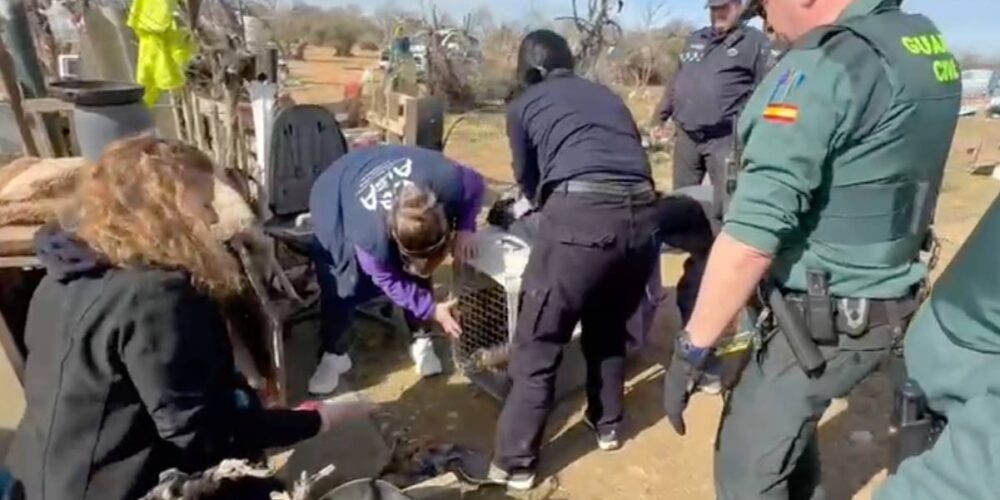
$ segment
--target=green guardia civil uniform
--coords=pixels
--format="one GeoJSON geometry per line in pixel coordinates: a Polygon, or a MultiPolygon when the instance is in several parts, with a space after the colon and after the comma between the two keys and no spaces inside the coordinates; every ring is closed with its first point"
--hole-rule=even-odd
{"type": "MultiPolygon", "coordinates": [[[[809,32],[785,56],[758,87],[740,119],[740,137],[743,144],[742,171],[722,230],[734,239],[775,257],[769,278],[793,299],[806,290],[806,269],[828,272],[830,292],[836,303],[845,298],[870,304],[869,320],[838,336],[836,343],[819,346],[827,361],[822,374],[809,376],[799,367],[783,334],[775,328],[766,333],[741,378],[728,397],[720,426],[715,465],[717,494],[720,499],[822,498],[816,432],[818,421],[832,398],[842,397],[881,364],[914,309],[914,293],[928,271],[918,257],[927,237],[960,106],[960,69],[935,26],[925,17],[901,12],[898,0],[855,0],[835,23],[809,32]]],[[[838,327],[847,315],[840,313],[838,327]]]]}
{"type": "Polygon", "coordinates": [[[910,326],[905,342],[905,357],[908,374],[921,386],[927,396],[929,408],[947,419],[947,426],[929,451],[905,461],[875,494],[875,500],[917,500],[948,499],[983,500],[1000,498],[1000,352],[1000,197],[993,203],[936,284],[929,300],[923,305],[910,326]]]}

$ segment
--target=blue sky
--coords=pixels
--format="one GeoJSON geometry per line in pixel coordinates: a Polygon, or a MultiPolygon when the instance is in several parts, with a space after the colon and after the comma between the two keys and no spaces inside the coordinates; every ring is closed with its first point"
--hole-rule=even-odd
{"type": "MultiPolygon", "coordinates": [[[[1000,0],[904,0],[904,10],[923,13],[935,21],[954,50],[987,54],[1000,54],[1000,0]]],[[[482,5],[488,5],[497,19],[525,19],[533,15],[548,18],[568,14],[571,10],[571,0],[422,0],[425,5],[434,4],[458,18],[482,5]]],[[[686,19],[700,25],[706,23],[707,15],[704,9],[704,0],[666,0],[666,14],[663,19],[674,17],[686,19]]],[[[414,10],[420,10],[420,0],[303,0],[307,3],[325,6],[340,6],[352,4],[371,10],[386,3],[414,10]]],[[[648,4],[656,5],[662,0],[625,0],[624,20],[626,24],[639,23],[648,4]]],[[[584,6],[588,0],[577,0],[579,5],[584,6]]]]}

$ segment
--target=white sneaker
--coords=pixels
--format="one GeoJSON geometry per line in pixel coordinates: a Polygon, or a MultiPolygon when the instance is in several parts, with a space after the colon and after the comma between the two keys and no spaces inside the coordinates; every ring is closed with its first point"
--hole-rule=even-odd
{"type": "Polygon", "coordinates": [[[697,388],[700,391],[710,395],[720,395],[723,391],[722,380],[720,375],[706,372],[702,376],[697,388]]]}
{"type": "Polygon", "coordinates": [[[488,474],[487,481],[499,485],[503,485],[512,490],[519,491],[528,491],[534,488],[536,484],[536,476],[534,472],[526,471],[520,471],[512,473],[505,471],[494,464],[491,464],[488,474]]]}
{"type": "Polygon", "coordinates": [[[410,352],[415,365],[416,372],[422,377],[428,377],[440,374],[443,370],[442,364],[435,352],[432,339],[427,337],[419,337],[410,345],[410,352]]]}
{"type": "Polygon", "coordinates": [[[339,384],[340,376],[349,371],[352,367],[352,362],[348,354],[339,355],[334,353],[325,353],[322,357],[320,361],[308,383],[308,392],[315,395],[324,395],[329,394],[335,391],[339,384]]]}

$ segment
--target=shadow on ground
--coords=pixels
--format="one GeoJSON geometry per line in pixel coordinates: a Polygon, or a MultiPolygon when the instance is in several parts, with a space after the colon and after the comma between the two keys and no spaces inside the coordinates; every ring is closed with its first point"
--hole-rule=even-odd
{"type": "Polygon", "coordinates": [[[870,498],[873,485],[884,480],[886,468],[889,463],[892,439],[889,433],[892,405],[893,384],[885,371],[878,371],[854,389],[847,398],[834,402],[819,429],[820,449],[823,472],[823,483],[827,499],[836,500],[856,498],[870,498]]]}
{"type": "MultiPolygon", "coordinates": [[[[299,452],[298,470],[316,470],[329,462],[345,461],[340,481],[363,472],[373,476],[391,468],[385,466],[403,450],[452,443],[490,455],[501,403],[450,369],[447,375],[421,380],[413,372],[405,336],[392,330],[386,322],[359,321],[352,352],[355,368],[347,377],[349,385],[382,404],[379,413],[367,429],[353,428],[329,437],[317,438],[306,447],[307,453],[299,452]],[[364,448],[354,443],[361,438],[382,440],[384,446],[364,448]]],[[[836,401],[819,428],[826,494],[832,499],[862,498],[887,464],[889,410],[891,406],[891,388],[887,377],[877,372],[844,400],[836,401]]],[[[693,441],[691,437],[678,439],[668,431],[654,428],[662,419],[661,364],[668,360],[674,332],[679,325],[671,288],[671,292],[659,309],[646,350],[631,363],[626,391],[626,440],[641,435],[640,450],[659,448],[645,440],[662,441],[664,456],[683,453],[675,447],[700,446],[710,455],[711,442],[693,441]]],[[[567,469],[589,460],[596,448],[592,435],[581,422],[584,397],[580,388],[559,403],[549,421],[539,469],[543,482],[534,492],[516,495],[497,488],[446,492],[430,498],[509,499],[578,499],[579,485],[560,484],[567,469]]],[[[318,345],[314,324],[299,326],[291,343],[300,353],[288,358],[311,360],[290,366],[292,395],[302,399],[306,382],[312,370],[318,345]]],[[[712,402],[700,418],[717,418],[718,402],[712,402]]],[[[447,359],[450,347],[442,340],[437,352],[447,359]]],[[[696,475],[711,478],[710,460],[696,475]]],[[[606,474],[619,466],[601,461],[606,474]]],[[[689,474],[677,469],[669,474],[679,477],[689,474]]],[[[568,475],[579,479],[581,472],[577,469],[568,475]]],[[[644,465],[621,463],[622,468],[644,465]]],[[[692,465],[681,461],[680,467],[692,465]]]]}

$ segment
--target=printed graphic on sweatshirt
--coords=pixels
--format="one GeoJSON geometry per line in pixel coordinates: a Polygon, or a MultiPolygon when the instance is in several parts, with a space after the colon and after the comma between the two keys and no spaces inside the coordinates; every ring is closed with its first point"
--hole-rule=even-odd
{"type": "Polygon", "coordinates": [[[412,183],[409,179],[412,173],[413,160],[409,158],[398,158],[383,162],[364,175],[358,185],[357,196],[363,207],[370,211],[382,210],[387,211],[391,209],[397,192],[404,186],[412,183]]]}

